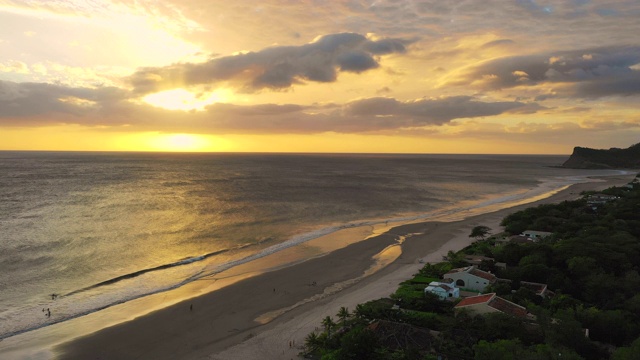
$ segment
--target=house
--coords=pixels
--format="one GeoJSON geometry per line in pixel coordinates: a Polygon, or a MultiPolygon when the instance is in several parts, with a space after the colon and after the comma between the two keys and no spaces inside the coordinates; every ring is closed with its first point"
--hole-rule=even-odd
{"type": "Polygon", "coordinates": [[[487,294],[465,298],[454,307],[456,314],[464,309],[465,310],[474,315],[479,315],[498,312],[504,313],[519,318],[528,318],[528,313],[526,308],[499,297],[494,293],[487,294]]]}
{"type": "Polygon", "coordinates": [[[481,265],[483,261],[489,262],[493,263],[496,260],[493,258],[480,255],[464,255],[464,260],[467,264],[472,265],[481,265]]]}
{"type": "Polygon", "coordinates": [[[520,281],[520,286],[523,287],[527,288],[531,290],[537,295],[542,297],[543,298],[550,297],[550,292],[548,289],[547,284],[531,282],[524,281],[520,281]]]}
{"type": "Polygon", "coordinates": [[[522,236],[532,239],[534,242],[540,239],[548,237],[554,234],[550,232],[549,232],[530,230],[525,230],[524,232],[519,235],[522,236]]]}
{"type": "Polygon", "coordinates": [[[459,290],[452,281],[448,283],[446,282],[434,282],[436,281],[430,283],[424,290],[425,294],[430,293],[437,295],[441,300],[445,300],[448,298],[459,298],[460,294],[459,290]]]}
{"type": "MultiPolygon", "coordinates": [[[[552,298],[555,294],[549,290],[547,284],[539,283],[524,281],[519,281],[520,288],[526,288],[532,291],[534,294],[543,298],[552,298]]],[[[507,284],[512,287],[512,280],[508,279],[498,278],[497,281],[499,283],[507,284]]]]}
{"type": "Polygon", "coordinates": [[[522,244],[532,243],[535,241],[531,238],[526,236],[520,235],[513,235],[508,238],[508,241],[511,243],[522,244]]]}
{"type": "Polygon", "coordinates": [[[601,193],[597,193],[595,194],[589,195],[587,198],[587,204],[592,206],[595,205],[595,206],[599,205],[604,204],[610,201],[616,200],[618,197],[614,195],[609,195],[601,193]]]}
{"type": "Polygon", "coordinates": [[[470,266],[468,267],[453,269],[444,275],[444,279],[452,279],[457,287],[483,292],[489,285],[494,284],[497,279],[495,275],[478,269],[474,266],[470,266]]]}

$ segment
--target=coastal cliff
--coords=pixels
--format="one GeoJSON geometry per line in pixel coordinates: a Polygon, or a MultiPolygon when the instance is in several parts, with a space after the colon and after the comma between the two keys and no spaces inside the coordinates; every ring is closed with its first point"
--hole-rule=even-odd
{"type": "Polygon", "coordinates": [[[595,149],[580,147],[575,147],[571,156],[562,166],[566,168],[587,169],[629,168],[640,168],[640,142],[625,149],[613,148],[606,150],[595,149]]]}

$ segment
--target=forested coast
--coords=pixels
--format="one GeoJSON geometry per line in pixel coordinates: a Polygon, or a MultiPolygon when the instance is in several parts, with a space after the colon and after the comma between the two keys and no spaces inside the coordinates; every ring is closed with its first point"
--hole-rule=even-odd
{"type": "MultiPolygon", "coordinates": [[[[586,192],[577,200],[531,207],[507,216],[501,222],[505,232],[489,235],[481,225],[469,236],[478,238],[473,244],[457,252],[450,252],[442,262],[426,265],[412,278],[402,283],[389,297],[360,304],[353,309],[343,308],[334,316],[327,316],[317,330],[306,337],[303,355],[318,359],[601,359],[637,359],[640,352],[640,180],[640,174],[626,186],[610,188],[598,193],[586,192]],[[431,283],[440,281],[454,270],[472,266],[496,278],[482,293],[501,298],[507,303],[526,309],[526,316],[514,316],[506,310],[479,315],[461,307],[461,300],[448,298],[443,300],[423,290],[431,283]],[[531,229],[545,235],[535,239],[520,236],[531,229]]],[[[468,296],[476,295],[465,290],[461,289],[468,296]]]]}

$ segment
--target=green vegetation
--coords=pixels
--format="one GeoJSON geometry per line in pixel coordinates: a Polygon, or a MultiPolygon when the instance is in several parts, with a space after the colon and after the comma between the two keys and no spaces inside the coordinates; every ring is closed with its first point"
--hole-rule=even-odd
{"type": "Polygon", "coordinates": [[[304,355],[316,359],[437,359],[439,355],[443,359],[640,359],[640,184],[635,183],[634,187],[610,188],[604,192],[619,198],[594,206],[587,204],[587,194],[580,200],[537,206],[507,216],[502,223],[507,233],[484,238],[489,234],[480,227],[469,236],[481,240],[458,252],[450,252],[443,263],[426,264],[414,277],[400,284],[396,292],[389,297],[358,305],[352,314],[345,307],[336,315],[337,323],[329,316],[323,321],[324,331],[307,336],[304,355]],[[463,311],[454,317],[454,302],[441,300],[424,292],[425,287],[455,267],[466,266],[464,255],[480,255],[495,259],[481,262],[480,268],[495,273],[500,279],[489,290],[510,301],[526,307],[536,319],[517,319],[501,313],[473,317],[463,311]],[[518,234],[527,229],[552,232],[554,236],[526,243],[500,243],[497,239],[510,234],[518,234]],[[522,286],[524,281],[546,284],[551,296],[542,297],[529,288],[522,286]],[[507,268],[496,267],[494,263],[507,263],[507,268]]]}
{"type": "Polygon", "coordinates": [[[481,226],[475,226],[472,230],[471,234],[468,236],[471,237],[476,238],[476,240],[484,240],[487,235],[489,235],[491,229],[489,227],[480,225],[481,226]]]}
{"type": "Polygon", "coordinates": [[[569,168],[597,169],[610,168],[633,168],[637,169],[640,165],[640,142],[625,149],[614,148],[606,150],[594,149],[579,147],[575,147],[571,156],[562,166],[569,168]]]}

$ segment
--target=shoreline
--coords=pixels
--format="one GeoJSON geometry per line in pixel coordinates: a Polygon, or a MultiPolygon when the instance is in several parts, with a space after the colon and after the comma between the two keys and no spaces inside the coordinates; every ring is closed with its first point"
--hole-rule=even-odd
{"type": "Polygon", "coordinates": [[[467,236],[473,226],[489,222],[494,230],[506,214],[544,202],[557,202],[577,197],[582,190],[601,189],[627,182],[636,175],[627,174],[603,177],[591,182],[575,184],[544,199],[466,218],[462,220],[445,222],[423,221],[394,227],[387,232],[333,251],[325,255],[247,278],[237,275],[237,282],[205,294],[164,307],[130,321],[107,327],[92,334],[69,341],[52,349],[55,359],[97,357],[126,359],[138,357],[165,358],[212,358],[216,359],[251,358],[280,358],[284,355],[295,358],[306,335],[320,325],[320,320],[327,315],[334,316],[340,306],[368,301],[391,294],[400,282],[406,280],[422,266],[417,259],[433,262],[439,261],[448,250],[458,250],[472,241],[467,236]],[[389,265],[371,275],[361,277],[362,273],[374,265],[373,257],[389,247],[397,246],[399,236],[408,236],[402,245],[402,253],[389,265]],[[278,313],[274,320],[262,325],[255,320],[270,313],[278,313]],[[305,318],[318,313],[324,314],[316,319],[300,321],[301,316],[305,318]],[[327,292],[334,284],[344,284],[327,292]],[[296,346],[289,347],[289,341],[295,341],[296,346]],[[309,324],[304,328],[299,328],[302,323],[309,324]],[[329,309],[334,302],[335,311],[329,309]],[[372,292],[372,284],[378,290],[372,292]]]}
{"type": "MultiPolygon", "coordinates": [[[[194,354],[191,359],[235,360],[257,358],[265,359],[298,358],[297,354],[301,351],[306,336],[317,328],[321,329],[321,320],[328,315],[335,319],[336,314],[341,307],[347,307],[351,312],[357,304],[388,296],[395,291],[400,283],[412,277],[425,264],[417,262],[418,258],[425,263],[442,261],[442,257],[450,250],[458,251],[472,243],[474,239],[467,237],[473,227],[479,225],[490,226],[493,234],[502,229],[499,225],[503,218],[511,213],[542,204],[560,202],[579,198],[582,191],[598,191],[614,186],[620,186],[632,180],[634,175],[617,175],[603,178],[602,182],[577,183],[549,197],[532,202],[478,215],[452,222],[431,222],[422,224],[427,233],[408,239],[403,245],[402,255],[394,263],[377,273],[331,298],[296,309],[264,327],[258,335],[247,339],[237,339],[226,348],[220,347],[209,353],[194,354]],[[438,247],[417,257],[412,255],[425,250],[425,244],[420,241],[427,238],[436,239],[436,243],[430,242],[438,247]],[[297,345],[292,349],[287,349],[286,341],[292,341],[297,345]]],[[[404,225],[404,230],[413,230],[404,225]]]]}

